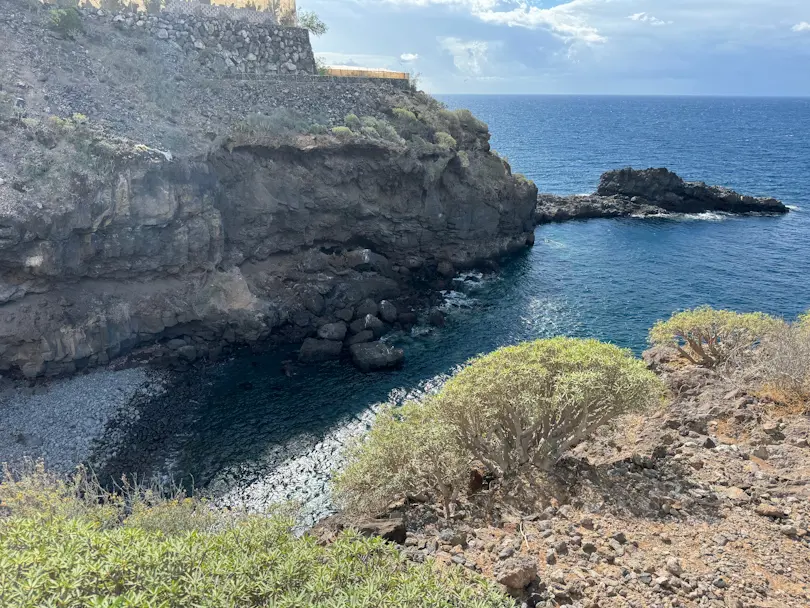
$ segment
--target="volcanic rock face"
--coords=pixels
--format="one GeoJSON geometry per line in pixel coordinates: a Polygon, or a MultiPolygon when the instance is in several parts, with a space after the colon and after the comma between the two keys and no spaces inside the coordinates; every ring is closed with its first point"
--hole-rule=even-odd
{"type": "Polygon", "coordinates": [[[723,212],[728,213],[788,213],[788,208],[777,199],[754,197],[740,194],[727,188],[696,182],[686,182],[676,174],[664,168],[640,170],[626,168],[608,172],[602,175],[597,192],[593,195],[563,197],[545,194],[539,195],[536,219],[538,223],[604,217],[643,216],[681,213],[723,212]]]}
{"type": "Polygon", "coordinates": [[[442,261],[459,269],[525,246],[530,239],[536,190],[532,184],[511,177],[507,167],[486,149],[470,150],[466,167],[452,150],[421,155],[387,142],[338,143],[333,138],[305,139],[304,143],[214,149],[206,158],[172,161],[140,146],[118,150],[107,179],[88,183],[66,166],[64,182],[35,181],[0,187],[0,371],[17,370],[28,376],[60,374],[95,365],[147,343],[160,350],[171,340],[184,340],[186,347],[163,349],[188,361],[216,354],[225,346],[271,338],[300,341],[349,314],[365,300],[397,299],[413,274],[432,273],[442,261]]]}

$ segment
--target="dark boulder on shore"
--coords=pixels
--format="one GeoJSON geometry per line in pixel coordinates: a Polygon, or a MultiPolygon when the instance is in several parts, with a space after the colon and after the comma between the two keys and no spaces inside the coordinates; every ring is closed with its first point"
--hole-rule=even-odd
{"type": "Polygon", "coordinates": [[[350,347],[350,352],[353,362],[361,371],[368,372],[401,367],[404,361],[404,351],[381,342],[371,342],[367,343],[355,344],[350,347]]]}
{"type": "Polygon", "coordinates": [[[790,210],[781,202],[772,198],[747,196],[721,186],[709,186],[702,182],[686,182],[681,177],[665,168],[637,170],[630,167],[603,173],[596,193],[592,195],[565,197],[547,194],[539,194],[536,218],[537,223],[607,217],[647,216],[680,213],[722,212],[727,213],[786,213],[790,210]]]}

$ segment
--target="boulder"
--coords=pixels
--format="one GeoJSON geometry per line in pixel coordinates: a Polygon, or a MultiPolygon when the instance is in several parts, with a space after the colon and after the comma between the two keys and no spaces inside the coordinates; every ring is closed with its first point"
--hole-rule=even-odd
{"type": "Polygon", "coordinates": [[[537,577],[538,567],[537,561],[533,558],[520,556],[522,557],[511,557],[503,561],[496,564],[494,571],[495,579],[501,584],[514,591],[518,591],[524,589],[537,577]]]}
{"type": "Polygon", "coordinates": [[[379,305],[379,312],[381,319],[387,323],[392,324],[396,322],[398,317],[398,311],[395,305],[391,302],[387,300],[382,300],[379,305]]]}
{"type": "Polygon", "coordinates": [[[354,364],[362,371],[366,372],[398,368],[404,363],[404,351],[402,350],[380,342],[371,342],[369,343],[355,344],[350,347],[350,353],[354,364]]]}
{"type": "Polygon", "coordinates": [[[318,329],[318,337],[325,340],[338,341],[344,340],[348,330],[347,326],[345,322],[340,321],[340,322],[325,324],[318,329]]]}
{"type": "Polygon", "coordinates": [[[451,278],[455,275],[455,271],[453,265],[448,261],[440,261],[437,266],[437,272],[441,275],[447,278],[451,278]]]}
{"type": "Polygon", "coordinates": [[[404,328],[408,329],[416,325],[418,321],[418,317],[416,313],[410,312],[403,312],[398,315],[398,321],[404,328]]]}
{"type": "Polygon", "coordinates": [[[307,338],[302,345],[298,355],[299,361],[308,363],[315,362],[319,362],[338,358],[343,348],[343,343],[339,341],[313,338],[307,338]]]}
{"type": "Polygon", "coordinates": [[[368,313],[365,317],[358,319],[351,323],[350,329],[353,334],[357,334],[363,331],[368,330],[372,331],[375,337],[380,337],[385,331],[385,324],[378,318],[368,313]]]}
{"type": "Polygon", "coordinates": [[[349,337],[346,341],[346,346],[351,346],[355,344],[359,344],[363,343],[372,342],[375,337],[373,331],[369,330],[364,330],[354,335],[349,337]]]}
{"type": "Polygon", "coordinates": [[[347,527],[354,529],[364,536],[373,537],[379,537],[385,540],[399,544],[404,544],[407,534],[405,525],[403,519],[357,519],[349,522],[347,527]]]}
{"type": "Polygon", "coordinates": [[[445,325],[446,321],[444,313],[440,310],[435,308],[430,311],[429,316],[429,320],[430,324],[436,327],[442,327],[445,325]]]}
{"type": "Polygon", "coordinates": [[[358,319],[362,319],[368,315],[376,316],[378,314],[379,310],[377,303],[371,299],[366,299],[356,308],[355,314],[358,319]]]}

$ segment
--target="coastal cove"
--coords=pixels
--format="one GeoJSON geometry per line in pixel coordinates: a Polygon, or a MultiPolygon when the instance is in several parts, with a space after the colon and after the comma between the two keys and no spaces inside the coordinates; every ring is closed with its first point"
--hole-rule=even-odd
{"type": "Polygon", "coordinates": [[[733,217],[716,214],[663,218],[578,221],[537,227],[535,247],[505,262],[499,275],[466,274],[455,281],[455,292],[446,294],[447,326],[389,338],[407,351],[403,370],[367,375],[340,361],[296,368],[292,378],[281,373],[281,365],[294,351],[235,358],[182,378],[172,391],[143,408],[142,418],[127,431],[119,455],[110,464],[110,472],[164,473],[227,496],[230,502],[260,508],[278,499],[306,502],[309,522],[329,510],[323,489],[343,440],[367,425],[370,405],[428,386],[470,357],[519,341],[561,334],[593,337],[642,351],[648,327],[674,310],[704,304],[744,311],[759,310],[792,318],[810,306],[810,147],[810,100],[506,97],[444,97],[450,108],[468,107],[490,126],[494,148],[509,159],[513,169],[536,181],[542,192],[569,194],[593,191],[602,171],[619,166],[667,166],[687,179],[728,186],[745,193],[774,196],[795,209],[785,217],[733,217]]]}

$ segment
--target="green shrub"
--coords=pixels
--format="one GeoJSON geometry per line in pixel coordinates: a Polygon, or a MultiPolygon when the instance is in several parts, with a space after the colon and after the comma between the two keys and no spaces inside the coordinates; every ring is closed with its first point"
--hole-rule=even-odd
{"type": "Polygon", "coordinates": [[[345,608],[367,606],[509,608],[513,601],[480,577],[461,567],[440,568],[431,562],[420,564],[409,561],[394,547],[378,539],[367,539],[347,531],[327,547],[319,546],[313,537],[292,535],[289,520],[279,514],[269,517],[214,511],[191,499],[162,501],[155,497],[137,503],[130,516],[121,497],[93,490],[93,485],[84,481],[62,482],[44,473],[41,468],[32,475],[0,484],[0,604],[3,608],[66,607],[175,607],[196,606],[207,608],[304,607],[345,608]]]}
{"type": "Polygon", "coordinates": [[[759,355],[752,366],[754,373],[761,376],[763,387],[769,395],[780,401],[791,404],[802,403],[806,409],[810,400],[810,314],[805,313],[792,325],[785,324],[782,328],[771,332],[763,338],[759,355]]]}
{"type": "Polygon", "coordinates": [[[624,413],[649,407],[659,401],[664,391],[658,378],[626,350],[594,340],[555,338],[503,348],[472,361],[445,384],[440,393],[421,404],[412,404],[400,411],[390,410],[382,414],[365,441],[350,453],[347,468],[336,480],[336,493],[351,509],[375,512],[402,493],[439,490],[447,508],[463,486],[468,463],[478,460],[494,474],[504,477],[514,475],[526,467],[548,471],[562,454],[590,435],[598,427],[624,413]]]}
{"type": "Polygon", "coordinates": [[[458,156],[460,160],[462,168],[467,169],[470,167],[470,161],[468,153],[463,150],[458,152],[458,156]]]}
{"type": "Polygon", "coordinates": [[[297,13],[297,26],[306,29],[313,35],[317,37],[321,36],[328,32],[328,26],[321,20],[317,14],[311,11],[306,11],[302,10],[297,13]]]}
{"type": "Polygon", "coordinates": [[[523,465],[530,464],[542,470],[549,470],[564,452],[581,442],[597,428],[624,413],[642,410],[659,402],[663,390],[657,377],[627,350],[591,339],[554,338],[525,343],[501,349],[473,361],[447,382],[437,397],[439,415],[443,422],[452,427],[461,444],[471,455],[502,475],[514,473],[523,465]]]}
{"type": "Polygon", "coordinates": [[[370,433],[349,450],[347,468],[335,478],[334,496],[345,510],[352,512],[370,513],[381,512],[398,495],[409,493],[416,494],[429,489],[437,491],[442,497],[446,511],[469,477],[468,459],[452,438],[452,429],[440,422],[434,402],[428,401],[424,403],[410,403],[400,408],[389,407],[379,413],[370,433]]]}
{"type": "Polygon", "coordinates": [[[353,135],[352,129],[344,126],[336,126],[331,129],[332,134],[340,140],[345,141],[349,140],[353,135]]]}
{"type": "Polygon", "coordinates": [[[438,146],[443,149],[450,150],[457,148],[457,143],[455,139],[449,134],[445,132],[439,132],[435,133],[435,141],[438,146]]]}
{"type": "Polygon", "coordinates": [[[256,144],[268,141],[293,137],[310,131],[312,124],[303,114],[284,108],[280,108],[267,115],[258,113],[250,114],[233,126],[231,138],[235,144],[244,145],[256,144]]]}
{"type": "Polygon", "coordinates": [[[417,121],[417,118],[414,112],[405,108],[398,107],[393,109],[393,114],[396,119],[407,121],[417,121]]]}
{"type": "Polygon", "coordinates": [[[715,367],[733,357],[742,356],[750,352],[767,335],[784,327],[784,321],[760,312],[743,314],[725,310],[717,310],[706,306],[674,314],[669,320],[656,323],[649,333],[649,342],[654,345],[669,345],[675,347],[681,355],[693,363],[707,367],[715,367]]]}
{"type": "Polygon", "coordinates": [[[352,113],[347,115],[344,119],[344,125],[348,128],[353,131],[359,132],[362,128],[362,124],[360,120],[356,115],[352,113]]]}
{"type": "Polygon", "coordinates": [[[79,12],[74,8],[56,8],[49,11],[50,25],[51,29],[68,38],[73,38],[83,31],[83,26],[79,12]]]}
{"type": "Polygon", "coordinates": [[[316,123],[310,126],[307,132],[313,135],[322,135],[328,133],[329,131],[328,127],[324,125],[316,123]]]}

